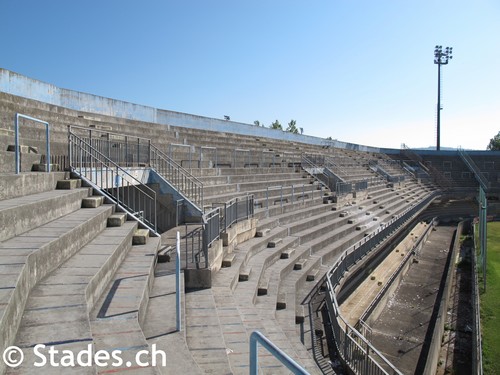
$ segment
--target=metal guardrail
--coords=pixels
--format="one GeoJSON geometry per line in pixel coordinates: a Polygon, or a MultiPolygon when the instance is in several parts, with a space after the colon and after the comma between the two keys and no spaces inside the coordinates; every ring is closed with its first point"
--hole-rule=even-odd
{"type": "Polygon", "coordinates": [[[214,203],[212,207],[220,207],[221,212],[220,213],[221,220],[220,221],[220,231],[223,232],[225,231],[235,223],[243,219],[248,219],[253,216],[254,212],[254,195],[246,195],[246,196],[234,198],[224,203],[214,203]]]}
{"type": "Polygon", "coordinates": [[[473,349],[472,358],[472,369],[474,374],[483,375],[482,341],[481,333],[480,304],[479,282],[478,277],[478,267],[476,255],[477,246],[475,233],[476,229],[476,225],[471,225],[473,229],[473,235],[474,247],[471,251],[472,273],[472,278],[473,282],[472,289],[472,296],[473,318],[474,320],[472,330],[473,349]]]}
{"type": "Polygon", "coordinates": [[[315,161],[310,160],[309,158],[304,155],[302,155],[301,159],[301,163],[302,169],[309,173],[318,183],[327,188],[333,191],[335,187],[334,185],[334,181],[331,181],[330,177],[324,173],[323,168],[318,166],[315,161]],[[321,175],[321,178],[316,176],[321,175]]]}
{"type": "Polygon", "coordinates": [[[69,155],[71,170],[92,186],[96,188],[123,208],[126,212],[135,217],[154,232],[157,233],[156,218],[156,193],[133,176],[127,171],[111,160],[85,140],[73,133],[70,128],[68,139],[69,141],[69,155]]]}
{"type": "Polygon", "coordinates": [[[202,213],[203,209],[203,183],[191,174],[154,145],[151,145],[150,150],[150,158],[149,162],[151,167],[153,168],[168,181],[182,194],[192,202],[202,213]]]}
{"type": "Polygon", "coordinates": [[[268,339],[264,335],[258,331],[253,331],[250,337],[250,359],[249,357],[250,365],[250,375],[258,375],[258,344],[260,344],[265,348],[276,358],[290,370],[293,374],[302,375],[309,375],[309,373],[303,368],[284,352],[268,339]]]}
{"type": "Polygon", "coordinates": [[[361,333],[348,324],[339,311],[335,295],[335,289],[339,284],[345,273],[359,260],[371,251],[376,245],[395,232],[418,212],[431,202],[438,193],[433,193],[417,205],[407,209],[382,227],[344,252],[341,257],[327,273],[326,283],[327,287],[326,299],[331,329],[339,355],[355,374],[394,374],[401,375],[403,374],[379,352],[370,343],[361,333]]]}
{"type": "Polygon", "coordinates": [[[431,165],[426,164],[423,158],[412,150],[406,145],[402,143],[401,153],[419,165],[421,169],[431,176],[434,181],[440,188],[445,190],[453,187],[453,180],[442,173],[431,165]]]}
{"type": "Polygon", "coordinates": [[[46,136],[46,172],[50,172],[50,162],[51,158],[50,151],[50,126],[48,122],[29,116],[20,113],[16,113],[15,118],[15,122],[14,126],[15,130],[15,173],[18,174],[20,173],[20,155],[19,132],[19,119],[21,118],[32,121],[44,124],[46,129],[45,128],[46,136]]]}
{"type": "Polygon", "coordinates": [[[458,151],[459,154],[462,159],[471,172],[473,172],[474,175],[479,184],[485,192],[486,191],[487,191],[489,187],[489,183],[488,181],[484,176],[477,165],[472,159],[463,149],[459,148],[458,151]]]}

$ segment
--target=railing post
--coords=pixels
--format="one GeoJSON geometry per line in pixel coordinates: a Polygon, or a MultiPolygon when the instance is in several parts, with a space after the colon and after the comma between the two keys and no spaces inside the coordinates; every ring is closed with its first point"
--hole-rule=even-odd
{"type": "Polygon", "coordinates": [[[180,233],[181,232],[177,231],[176,236],[176,327],[177,331],[181,331],[181,300],[180,302],[181,287],[180,282],[181,284],[180,271],[181,267],[180,262],[181,264],[180,253],[180,233]]]}

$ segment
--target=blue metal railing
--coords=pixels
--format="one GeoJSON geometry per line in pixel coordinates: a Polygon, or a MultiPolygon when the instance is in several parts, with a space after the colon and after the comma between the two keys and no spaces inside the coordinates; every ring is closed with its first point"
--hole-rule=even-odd
{"type": "Polygon", "coordinates": [[[298,374],[309,375],[309,373],[291,358],[268,339],[264,335],[258,331],[253,331],[250,337],[250,375],[258,375],[258,351],[257,351],[259,343],[292,372],[294,374],[298,374]]]}
{"type": "Polygon", "coordinates": [[[46,171],[50,173],[50,140],[49,123],[47,122],[33,117],[18,113],[16,113],[15,118],[15,173],[18,174],[20,173],[20,156],[19,133],[19,118],[22,118],[36,122],[44,124],[46,127],[46,162],[47,166],[46,171]]]}

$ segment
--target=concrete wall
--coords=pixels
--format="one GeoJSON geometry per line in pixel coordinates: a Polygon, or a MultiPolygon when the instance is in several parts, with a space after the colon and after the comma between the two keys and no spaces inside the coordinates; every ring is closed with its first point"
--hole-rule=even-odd
{"type": "Polygon", "coordinates": [[[372,152],[380,152],[379,148],[337,141],[330,141],[322,138],[298,134],[256,126],[249,124],[165,110],[80,92],[61,88],[0,68],[0,91],[10,94],[42,102],[75,110],[128,119],[180,127],[233,133],[243,135],[284,140],[294,142],[372,152]]]}

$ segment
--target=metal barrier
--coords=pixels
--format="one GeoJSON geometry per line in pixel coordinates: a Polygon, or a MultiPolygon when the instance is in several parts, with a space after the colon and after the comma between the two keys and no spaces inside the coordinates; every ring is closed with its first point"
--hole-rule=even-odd
{"type": "Polygon", "coordinates": [[[131,215],[135,217],[154,232],[157,233],[156,218],[156,196],[155,192],[100,152],[85,140],[72,133],[70,129],[69,136],[69,155],[71,170],[92,186],[96,188],[115,202],[131,215]]]}
{"type": "Polygon", "coordinates": [[[183,144],[170,144],[169,147],[169,159],[174,160],[173,154],[174,152],[173,148],[179,148],[182,150],[186,150],[187,147],[188,151],[188,158],[187,160],[183,160],[181,155],[180,159],[180,163],[179,163],[182,167],[184,161],[187,161],[191,170],[192,166],[192,147],[191,145],[183,144]]]}
{"type": "Polygon", "coordinates": [[[476,225],[471,225],[473,229],[473,235],[474,247],[471,251],[472,271],[473,282],[472,289],[472,296],[473,318],[474,320],[472,330],[473,349],[472,358],[472,369],[474,374],[482,375],[483,373],[482,347],[480,309],[480,298],[478,274],[478,266],[476,256],[477,245],[475,241],[476,237],[475,233],[476,229],[476,225]]]}
{"type": "Polygon", "coordinates": [[[317,165],[318,160],[309,160],[310,154],[307,158],[304,154],[301,158],[301,163],[302,169],[308,173],[320,184],[325,187],[330,189],[332,191],[334,190],[333,181],[331,181],[329,176],[324,173],[323,168],[317,165]],[[320,174],[321,178],[317,177],[320,174]]]}
{"type": "Polygon", "coordinates": [[[83,139],[96,150],[121,167],[144,166],[149,165],[150,155],[151,139],[125,135],[88,127],[83,127],[71,125],[68,130],[73,134],[83,139]]]}
{"type": "Polygon", "coordinates": [[[345,272],[377,245],[395,232],[418,212],[430,203],[438,193],[433,193],[417,205],[407,209],[373,233],[345,251],[341,257],[327,273],[326,283],[327,287],[326,299],[331,329],[339,355],[347,366],[356,374],[393,374],[402,375],[402,373],[371,345],[369,341],[348,323],[339,312],[334,289],[340,284],[345,272]]]}
{"type": "Polygon", "coordinates": [[[50,132],[49,128],[50,126],[48,122],[32,117],[22,114],[16,112],[15,119],[15,173],[18,174],[20,173],[20,156],[19,133],[19,119],[22,118],[32,121],[44,124],[46,129],[46,172],[50,172],[50,162],[51,158],[50,151],[50,132]]]}
{"type": "Polygon", "coordinates": [[[168,181],[182,194],[187,198],[197,207],[201,213],[203,209],[203,183],[191,174],[180,165],[174,161],[163,152],[153,145],[150,146],[150,158],[149,162],[151,167],[153,168],[168,181]]]}
{"type": "Polygon", "coordinates": [[[252,375],[258,375],[258,345],[259,343],[265,348],[294,374],[308,375],[309,373],[291,358],[268,339],[264,335],[258,331],[253,331],[250,337],[250,372],[248,372],[252,375]]]}
{"type": "Polygon", "coordinates": [[[248,196],[238,197],[234,198],[227,202],[223,203],[214,203],[212,207],[220,207],[221,210],[220,214],[221,218],[220,223],[220,231],[223,232],[225,231],[232,225],[243,219],[248,219],[253,216],[254,212],[254,195],[246,195],[248,196]]]}

